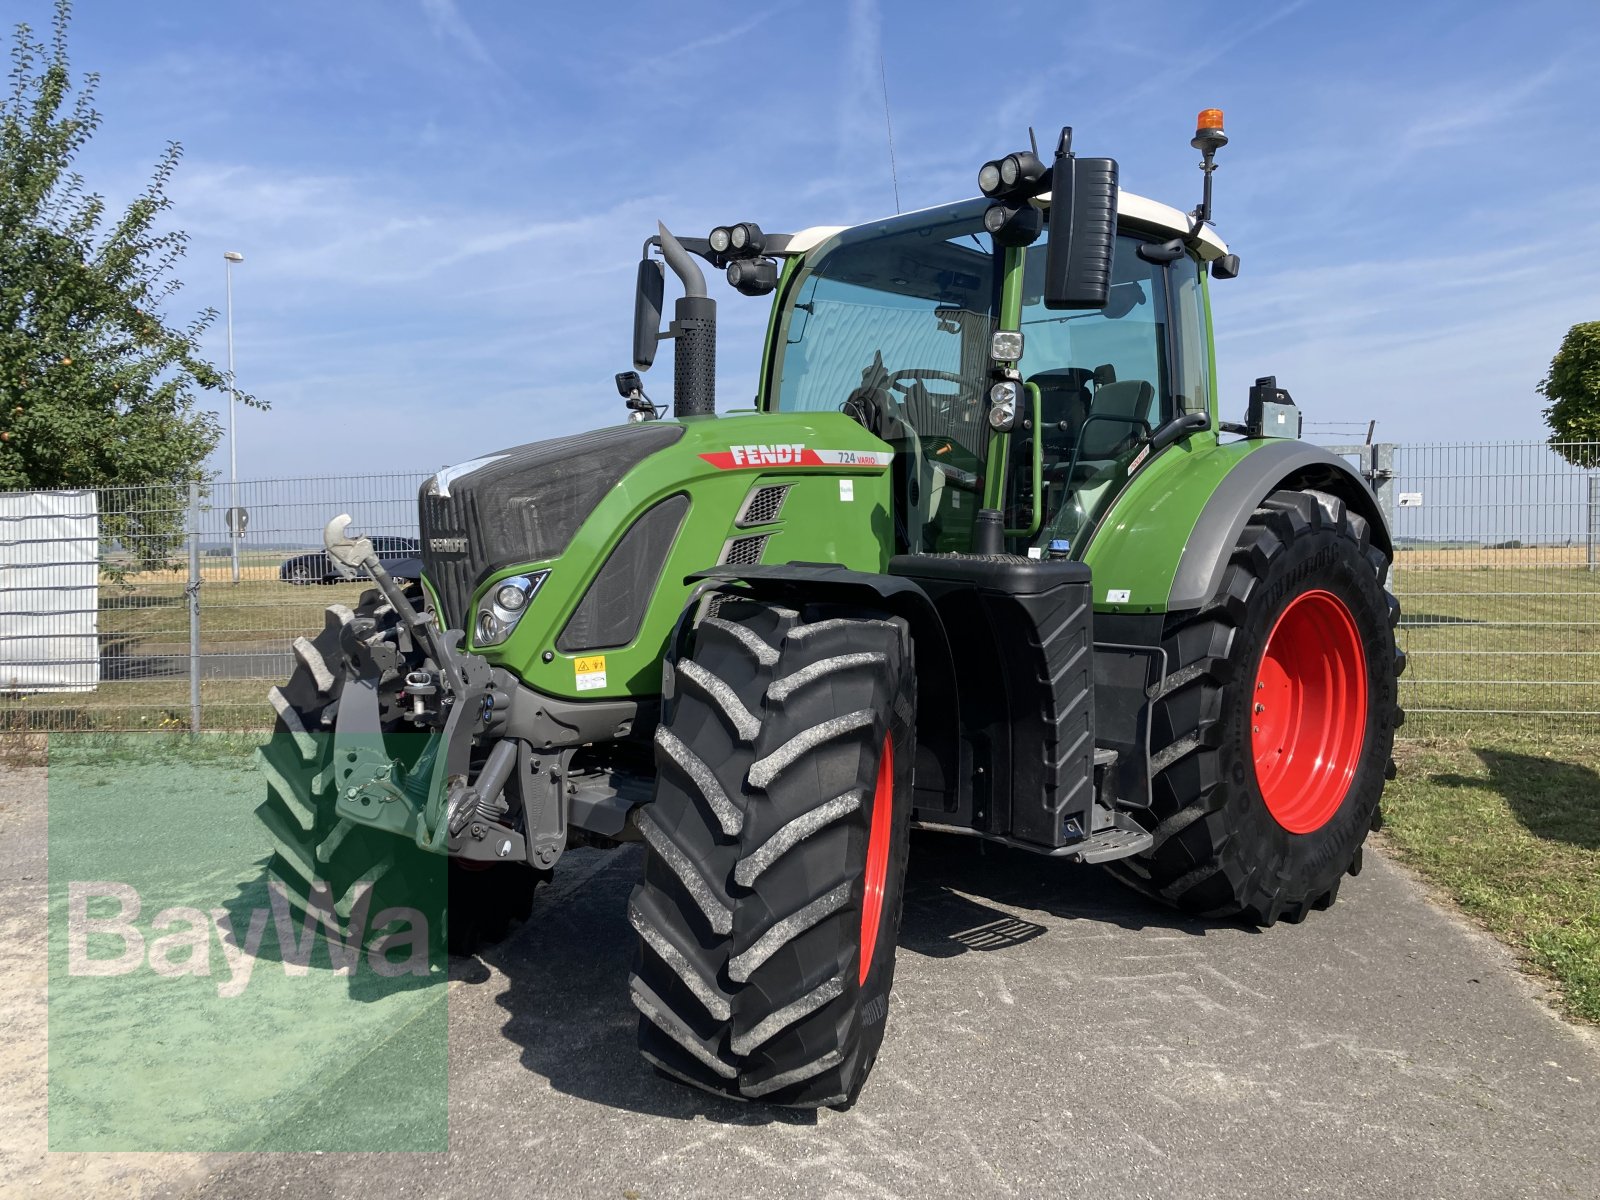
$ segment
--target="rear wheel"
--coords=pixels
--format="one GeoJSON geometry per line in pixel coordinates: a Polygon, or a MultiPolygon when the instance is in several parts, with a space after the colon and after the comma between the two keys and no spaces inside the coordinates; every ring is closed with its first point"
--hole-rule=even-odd
{"type": "Polygon", "coordinates": [[[630,920],[641,937],[630,992],[640,1013],[640,1049],[647,1061],[684,1082],[734,1097],[792,1106],[846,1105],[856,1100],[883,1039],[894,967],[908,840],[915,685],[910,638],[903,622],[876,614],[817,608],[800,613],[775,604],[730,599],[695,629],[691,656],[673,663],[673,695],[656,738],[658,778],[655,800],[635,818],[647,844],[643,878],[630,899],[630,920]]]}
{"type": "MultiPolygon", "coordinates": [[[[376,590],[367,592],[354,612],[341,604],[327,608],[324,630],[313,639],[299,638],[294,642],[295,668],[287,682],[269,693],[278,718],[270,741],[258,751],[258,762],[268,783],[266,800],[255,810],[275,848],[266,870],[300,914],[316,909],[329,914],[344,938],[355,923],[374,935],[373,920],[390,907],[416,908],[427,917],[431,934],[445,928],[449,953],[468,954],[505,936],[513,920],[527,917],[539,875],[521,864],[497,864],[478,872],[421,850],[404,838],[341,818],[336,811],[332,779],[333,728],[346,675],[345,659],[348,642],[399,642],[399,666],[385,671],[379,690],[388,692],[407,668],[410,651],[391,608],[376,590]]],[[[394,757],[402,757],[426,735],[410,731],[385,736],[394,757]]]]}
{"type": "Polygon", "coordinates": [[[1170,619],[1164,637],[1169,674],[1152,716],[1152,808],[1140,817],[1155,839],[1145,854],[1108,865],[1120,879],[1179,908],[1208,916],[1241,916],[1253,922],[1298,921],[1335,901],[1343,875],[1360,871],[1362,844],[1375,823],[1396,729],[1404,717],[1397,703],[1397,680],[1405,662],[1393,640],[1399,607],[1383,585],[1388,558],[1370,543],[1368,523],[1332,495],[1310,490],[1276,492],[1253,514],[1233,552],[1218,595],[1208,609],[1170,619]]]}

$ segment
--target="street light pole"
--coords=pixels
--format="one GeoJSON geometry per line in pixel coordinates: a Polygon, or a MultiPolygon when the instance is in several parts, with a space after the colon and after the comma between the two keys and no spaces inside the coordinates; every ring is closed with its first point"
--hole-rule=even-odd
{"type": "Polygon", "coordinates": [[[229,405],[230,491],[230,507],[233,519],[229,522],[232,574],[232,581],[236,586],[240,581],[238,513],[237,468],[237,447],[235,425],[236,394],[234,356],[232,282],[232,267],[243,262],[243,254],[227,250],[224,254],[226,279],[226,309],[229,405]]]}

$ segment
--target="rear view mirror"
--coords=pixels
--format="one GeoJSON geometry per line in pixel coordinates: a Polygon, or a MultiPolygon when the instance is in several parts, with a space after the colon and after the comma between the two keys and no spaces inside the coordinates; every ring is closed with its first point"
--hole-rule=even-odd
{"type": "Polygon", "coordinates": [[[648,370],[654,361],[660,337],[661,314],[664,300],[664,268],[662,262],[647,257],[641,261],[638,268],[633,337],[633,365],[639,370],[648,370]]]}
{"type": "Polygon", "coordinates": [[[1109,293],[1117,219],[1118,165],[1110,158],[1076,158],[1071,154],[1069,138],[1065,135],[1058,150],[1052,174],[1044,294],[1046,309],[1097,309],[1106,305],[1109,293]]]}

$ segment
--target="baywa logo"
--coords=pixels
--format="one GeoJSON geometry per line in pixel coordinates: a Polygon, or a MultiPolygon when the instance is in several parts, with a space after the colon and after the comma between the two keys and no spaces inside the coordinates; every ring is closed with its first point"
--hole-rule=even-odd
{"type": "Polygon", "coordinates": [[[136,888],[126,883],[107,881],[68,882],[68,975],[84,977],[125,976],[146,968],[162,977],[215,976],[220,999],[240,997],[250,984],[269,921],[276,937],[277,955],[288,978],[309,974],[319,931],[325,944],[327,960],[333,975],[353,976],[363,967],[382,978],[429,975],[428,920],[421,911],[406,906],[381,909],[369,923],[370,884],[360,885],[344,928],[333,910],[329,888],[319,881],[312,884],[310,907],[297,914],[286,887],[274,878],[269,883],[269,908],[249,908],[246,929],[237,929],[238,914],[219,907],[208,912],[193,906],[171,906],[157,911],[144,931],[137,924],[145,906],[136,888]],[[221,964],[213,970],[213,938],[220,948],[221,964]]]}

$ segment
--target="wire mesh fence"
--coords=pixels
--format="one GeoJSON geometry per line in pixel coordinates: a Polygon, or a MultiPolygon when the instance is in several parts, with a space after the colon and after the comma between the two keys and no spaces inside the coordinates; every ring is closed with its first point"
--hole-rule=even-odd
{"type": "Polygon", "coordinates": [[[1600,443],[1551,445],[1528,443],[1397,445],[1394,455],[1392,526],[1397,546],[1394,587],[1402,603],[1401,643],[1410,660],[1401,695],[1415,728],[1444,730],[1500,724],[1509,719],[1552,730],[1600,732],[1600,468],[1600,443]]]}
{"type": "MultiPolygon", "coordinates": [[[[416,493],[425,473],[380,475],[276,480],[227,483],[40,493],[0,493],[0,731],[265,728],[272,717],[265,693],[293,667],[294,638],[318,632],[328,603],[354,604],[369,583],[339,577],[322,550],[321,531],[330,516],[345,511],[385,559],[418,554],[416,493]]],[[[1600,734],[1600,468],[1600,443],[1559,448],[1531,443],[1339,446],[1371,479],[1392,524],[1397,550],[1392,580],[1403,608],[1399,637],[1411,664],[1401,686],[1410,734],[1492,727],[1507,720],[1600,734]]]]}
{"type": "Polygon", "coordinates": [[[266,689],[291,671],[294,638],[317,633],[329,603],[353,605],[371,581],[348,581],[338,574],[322,549],[322,528],[331,515],[346,511],[384,559],[417,557],[417,474],[254,481],[192,488],[186,485],[70,492],[0,493],[0,731],[262,728],[271,721],[266,689]]]}

